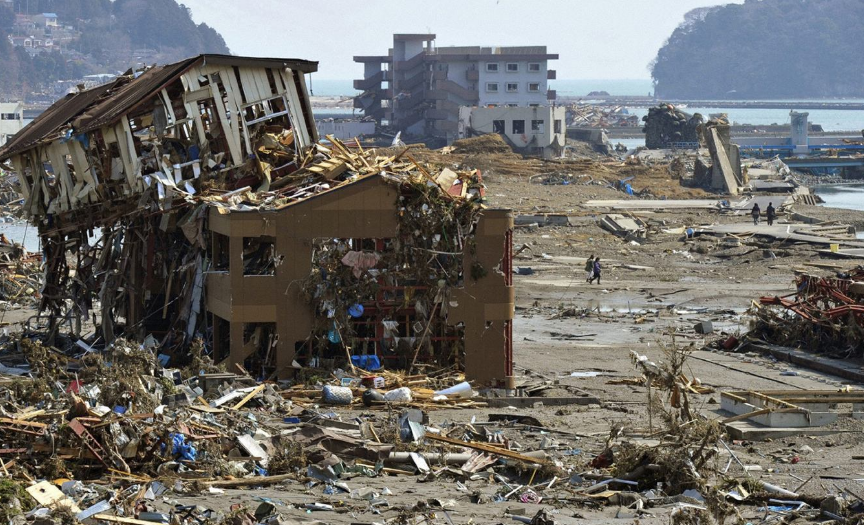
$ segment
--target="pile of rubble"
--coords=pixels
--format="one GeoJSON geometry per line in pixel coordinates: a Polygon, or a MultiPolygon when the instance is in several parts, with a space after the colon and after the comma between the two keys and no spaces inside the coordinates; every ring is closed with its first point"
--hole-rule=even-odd
{"type": "Polygon", "coordinates": [[[859,267],[847,272],[842,272],[833,277],[823,277],[799,273],[795,279],[796,293],[782,297],[762,297],[760,301],[761,307],[755,310],[756,318],[750,334],[774,344],[804,348],[814,352],[824,352],[828,349],[835,349],[844,357],[864,357],[864,316],[864,269],[859,267]]]}
{"type": "Polygon", "coordinates": [[[690,115],[677,109],[672,104],[662,104],[649,109],[648,115],[643,118],[644,125],[643,130],[646,136],[646,148],[651,149],[663,149],[676,147],[685,148],[694,148],[699,146],[699,127],[703,122],[703,117],[699,114],[690,115]]]}
{"type": "Polygon", "coordinates": [[[597,128],[620,127],[639,127],[639,122],[638,116],[630,114],[625,106],[604,107],[587,104],[572,104],[567,107],[567,127],[586,127],[597,128]]]}

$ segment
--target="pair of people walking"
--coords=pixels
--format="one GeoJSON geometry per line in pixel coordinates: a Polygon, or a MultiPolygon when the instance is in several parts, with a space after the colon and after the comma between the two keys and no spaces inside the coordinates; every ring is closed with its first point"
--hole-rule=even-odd
{"type": "MultiPolygon", "coordinates": [[[[766,209],[766,215],[767,223],[770,227],[773,223],[776,217],[776,210],[773,206],[773,202],[769,202],[768,206],[766,209]]],[[[754,205],[751,211],[751,215],[753,219],[754,225],[758,225],[760,216],[761,214],[761,210],[758,203],[754,203],[754,205]]]]}
{"type": "Polygon", "coordinates": [[[600,284],[601,276],[601,271],[600,258],[596,257],[592,254],[586,261],[585,265],[586,277],[586,282],[593,284],[594,279],[596,279],[598,284],[600,284]]]}

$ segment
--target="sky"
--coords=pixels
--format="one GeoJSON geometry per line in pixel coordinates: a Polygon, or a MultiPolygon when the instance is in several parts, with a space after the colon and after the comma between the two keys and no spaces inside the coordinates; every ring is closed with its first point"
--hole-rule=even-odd
{"type": "Polygon", "coordinates": [[[353,55],[385,55],[392,44],[392,33],[435,33],[437,47],[456,45],[507,46],[516,45],[546,45],[549,53],[557,53],[561,57],[548,66],[558,71],[558,79],[650,79],[649,65],[662,45],[691,9],[727,3],[744,3],[740,0],[367,0],[330,0],[323,2],[292,0],[179,0],[190,8],[195,22],[205,22],[221,33],[232,53],[239,55],[302,58],[319,62],[318,79],[362,79],[362,65],[353,63],[353,55]]]}

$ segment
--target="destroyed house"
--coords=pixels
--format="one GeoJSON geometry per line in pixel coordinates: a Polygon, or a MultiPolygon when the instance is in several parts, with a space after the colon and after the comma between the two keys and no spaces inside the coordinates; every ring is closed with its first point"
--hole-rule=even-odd
{"type": "Polygon", "coordinates": [[[351,150],[334,138],[319,143],[303,75],[318,69],[314,61],[203,55],[174,64],[130,72],[102,86],[68,95],[44,112],[0,150],[0,161],[9,160],[20,178],[25,213],[40,230],[45,270],[39,318],[52,344],[99,348],[121,337],[158,343],[163,358],[183,362],[193,339],[201,337],[215,362],[242,366],[261,377],[287,377],[296,366],[351,366],[409,368],[424,362],[463,369],[467,377],[484,384],[502,384],[512,377],[512,322],[514,306],[512,275],[512,216],[509,211],[487,209],[482,203],[483,187],[479,171],[457,172],[421,165],[404,152],[351,150]]]}

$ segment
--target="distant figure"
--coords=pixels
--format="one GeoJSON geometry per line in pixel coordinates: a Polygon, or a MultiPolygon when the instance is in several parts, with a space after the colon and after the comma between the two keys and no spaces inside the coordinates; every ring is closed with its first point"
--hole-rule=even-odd
{"type": "Polygon", "coordinates": [[[776,211],[774,207],[772,202],[768,202],[770,203],[766,209],[766,215],[767,223],[769,226],[773,225],[773,222],[776,217],[776,211]]]}
{"type": "Polygon", "coordinates": [[[598,257],[594,259],[593,268],[593,273],[588,282],[593,284],[594,279],[596,279],[599,285],[601,281],[601,271],[600,258],[598,257]]]}
{"type": "Polygon", "coordinates": [[[594,266],[594,262],[595,256],[592,254],[587,260],[585,264],[586,278],[586,282],[590,282],[591,278],[593,275],[594,266]]]}
{"type": "Polygon", "coordinates": [[[758,203],[755,203],[751,211],[751,217],[752,215],[754,225],[758,225],[761,211],[759,206],[758,203]]]}

